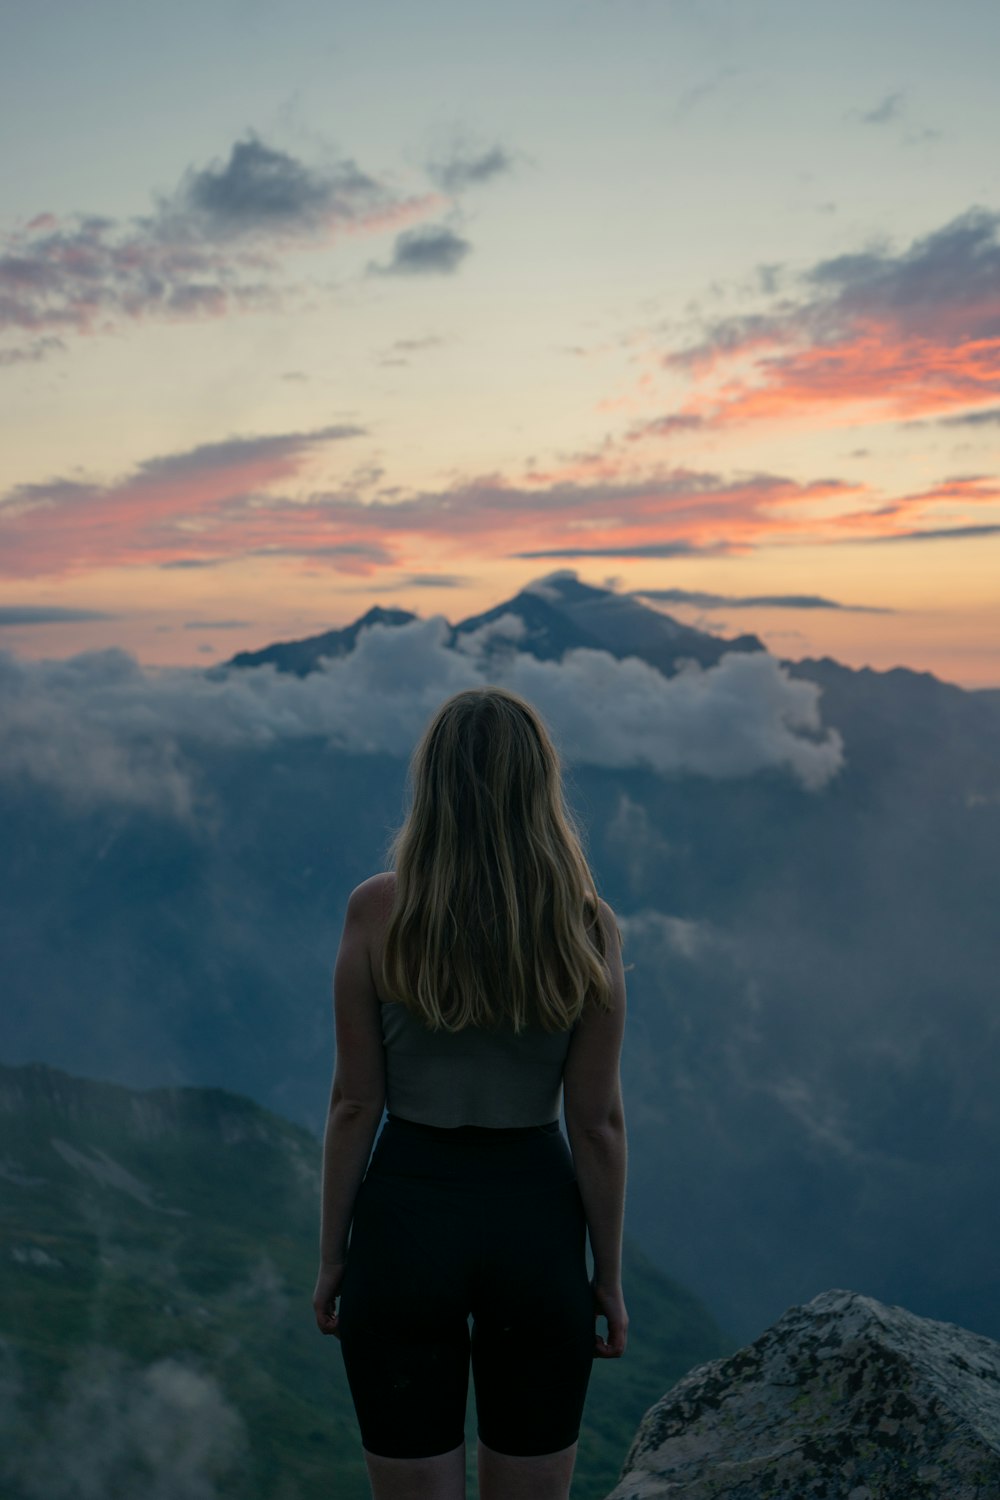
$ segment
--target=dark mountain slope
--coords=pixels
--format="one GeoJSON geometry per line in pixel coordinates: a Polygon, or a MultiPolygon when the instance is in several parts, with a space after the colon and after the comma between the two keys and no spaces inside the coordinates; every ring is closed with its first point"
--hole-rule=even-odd
{"type": "MultiPolygon", "coordinates": [[[[314,1136],[240,1096],[216,1089],[157,1089],[145,1093],[79,1078],[42,1066],[0,1069],[0,1254],[4,1267],[0,1309],[4,1496],[12,1500],[72,1495],[81,1468],[89,1476],[88,1494],[233,1496],[243,1500],[367,1500],[369,1492],[338,1346],[317,1332],[309,1305],[316,1265],[320,1148],[314,1136]],[[69,1441],[82,1421],[81,1450],[69,1441]]],[[[699,1303],[630,1247],[625,1272],[634,1323],[627,1361],[595,1367],[574,1493],[595,1500],[612,1486],[633,1430],[647,1406],[688,1368],[731,1348],[699,1303]]]]}
{"type": "Polygon", "coordinates": [[[332,629],[313,636],[294,641],[273,643],[259,650],[238,652],[225,666],[252,667],[271,663],[280,671],[302,676],[317,669],[321,658],[337,658],[352,651],[359,631],[375,623],[397,626],[405,624],[418,617],[409,611],[374,606],[351,625],[338,629],[332,629]]]}
{"type": "Polygon", "coordinates": [[[725,651],[761,651],[765,649],[758,637],[748,633],[728,639],[684,625],[667,614],[644,604],[631,596],[584,584],[572,576],[556,574],[534,586],[543,589],[554,608],[567,620],[594,636],[603,648],[616,656],[637,655],[668,676],[675,672],[677,661],[682,658],[694,659],[704,667],[714,665],[725,651]]]}

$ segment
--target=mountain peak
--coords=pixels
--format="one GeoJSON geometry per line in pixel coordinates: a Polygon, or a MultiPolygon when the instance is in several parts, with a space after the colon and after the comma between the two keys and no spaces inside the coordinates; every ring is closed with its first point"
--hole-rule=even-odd
{"type": "Polygon", "coordinates": [[[712,666],[726,651],[751,652],[767,649],[757,636],[747,633],[730,640],[683,624],[673,617],[641,601],[637,596],[582,583],[573,569],[559,569],[528,584],[517,599],[539,597],[603,649],[618,657],[639,656],[668,676],[675,672],[680,658],[694,659],[704,667],[712,666]]]}
{"type": "Polygon", "coordinates": [[[375,623],[385,623],[393,626],[407,623],[417,618],[416,614],[410,611],[393,608],[387,609],[376,603],[363,615],[344,630],[357,632],[361,627],[375,623]]]}
{"type": "Polygon", "coordinates": [[[592,602],[612,595],[612,590],[582,583],[574,569],[559,569],[531,581],[521,590],[521,594],[532,594],[537,595],[558,606],[592,602]]]}

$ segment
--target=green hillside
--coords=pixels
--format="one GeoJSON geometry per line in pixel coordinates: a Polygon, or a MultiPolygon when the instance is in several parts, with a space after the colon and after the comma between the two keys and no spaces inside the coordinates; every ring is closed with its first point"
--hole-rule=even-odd
{"type": "MultiPolygon", "coordinates": [[[[310,1305],[316,1254],[320,1149],[315,1137],[236,1094],[193,1088],[134,1091],[33,1065],[0,1069],[0,1418],[2,1492],[8,1500],[132,1500],[213,1500],[228,1496],[254,1500],[367,1500],[369,1492],[338,1346],[316,1332],[310,1305]]],[[[595,1500],[611,1488],[642,1412],[690,1366],[731,1349],[701,1305],[629,1247],[625,1286],[632,1323],[626,1360],[595,1364],[574,1491],[579,1500],[595,1500]]]]}

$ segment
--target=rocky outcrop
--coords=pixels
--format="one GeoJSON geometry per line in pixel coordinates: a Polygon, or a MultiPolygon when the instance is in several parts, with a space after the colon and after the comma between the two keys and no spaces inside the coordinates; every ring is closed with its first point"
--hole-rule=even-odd
{"type": "Polygon", "coordinates": [[[607,1500],[903,1500],[994,1500],[1000,1496],[1000,1344],[951,1324],[926,1319],[850,1291],[832,1290],[788,1311],[755,1341],[729,1357],[694,1368],[646,1413],[626,1458],[621,1480],[607,1500]]]}

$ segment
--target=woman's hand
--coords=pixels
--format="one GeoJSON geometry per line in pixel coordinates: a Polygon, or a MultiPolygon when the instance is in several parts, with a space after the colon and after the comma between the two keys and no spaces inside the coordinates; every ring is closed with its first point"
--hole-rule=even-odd
{"type": "Polygon", "coordinates": [[[321,1264],[312,1300],[312,1303],[319,1331],[325,1335],[332,1335],[339,1338],[339,1318],[335,1308],[345,1268],[343,1263],[321,1264]]]}
{"type": "Polygon", "coordinates": [[[620,1286],[606,1289],[592,1282],[595,1316],[606,1318],[608,1334],[606,1339],[595,1333],[595,1358],[620,1358],[625,1351],[629,1319],[620,1286]]]}

